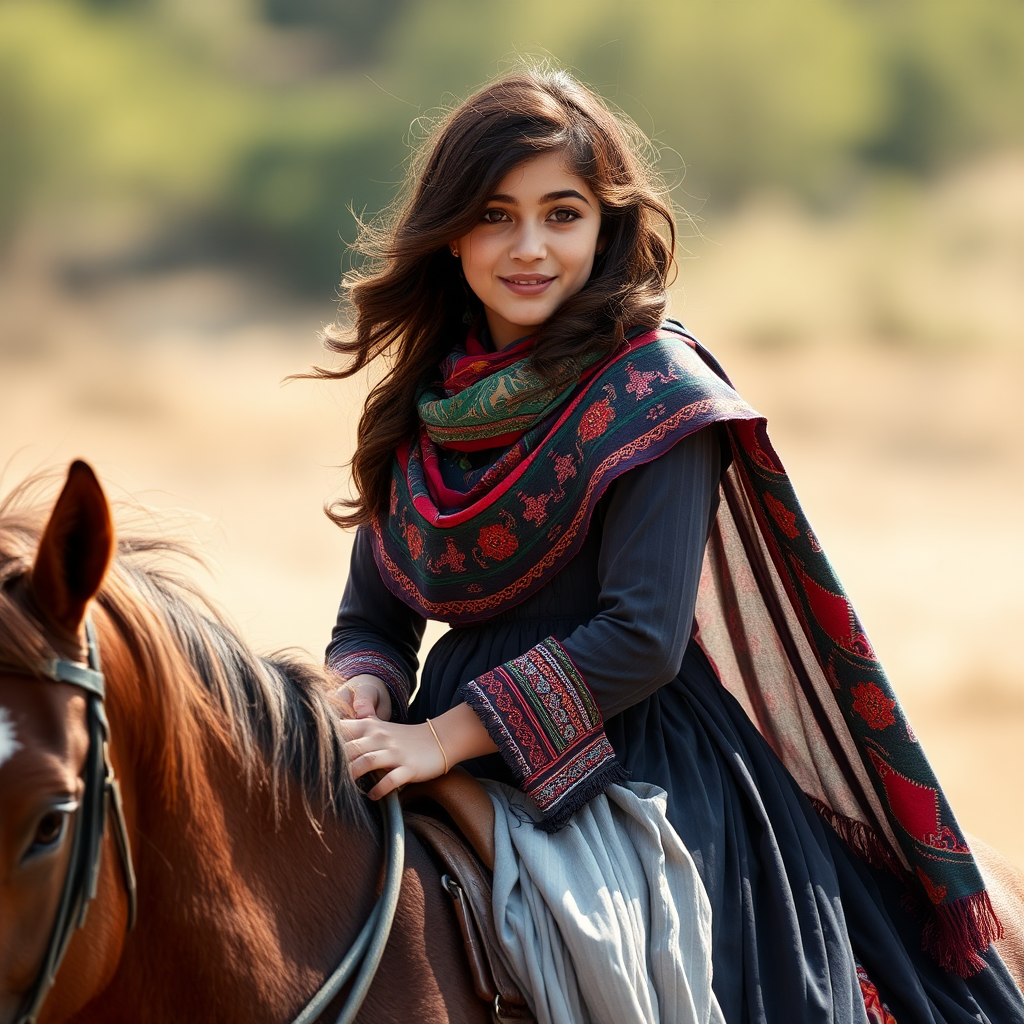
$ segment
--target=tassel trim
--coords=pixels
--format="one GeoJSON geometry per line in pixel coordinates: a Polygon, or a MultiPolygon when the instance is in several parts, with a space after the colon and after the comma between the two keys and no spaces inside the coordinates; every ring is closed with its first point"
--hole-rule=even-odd
{"type": "Polygon", "coordinates": [[[893,850],[874,829],[865,823],[836,812],[820,799],[808,795],[809,800],[816,811],[827,822],[843,841],[859,858],[877,869],[889,871],[906,883],[909,877],[906,870],[893,850]]]}
{"type": "Polygon", "coordinates": [[[864,823],[837,813],[821,800],[808,796],[811,804],[858,857],[875,868],[889,870],[908,886],[903,902],[904,908],[919,918],[922,924],[921,948],[935,959],[943,969],[964,978],[971,977],[986,968],[987,964],[981,955],[988,949],[992,942],[1003,937],[1004,931],[985,890],[948,902],[925,904],[918,896],[922,886],[912,883],[913,876],[904,869],[893,852],[874,829],[864,823]]]}
{"type": "Polygon", "coordinates": [[[988,966],[980,954],[988,950],[992,942],[1004,936],[1003,927],[995,913],[987,891],[983,890],[959,899],[929,907],[922,931],[922,949],[934,957],[944,969],[965,978],[977,974],[988,966]]]}
{"type": "Polygon", "coordinates": [[[586,780],[571,792],[564,802],[555,809],[538,820],[533,821],[534,826],[540,830],[550,834],[558,832],[568,824],[574,814],[594,798],[600,795],[611,785],[620,785],[629,781],[630,773],[616,760],[606,762],[589,776],[586,780]]]}

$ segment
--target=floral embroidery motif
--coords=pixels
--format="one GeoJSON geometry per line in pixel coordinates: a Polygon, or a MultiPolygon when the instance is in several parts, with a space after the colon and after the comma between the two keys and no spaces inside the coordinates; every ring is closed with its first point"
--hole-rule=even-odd
{"type": "Polygon", "coordinates": [[[560,486],[564,484],[567,480],[576,476],[577,472],[575,460],[571,454],[566,455],[555,455],[553,459],[556,478],[560,486]]]}
{"type": "Polygon", "coordinates": [[[396,515],[398,504],[398,494],[396,481],[392,478],[390,493],[390,497],[389,512],[392,517],[396,515]]]}
{"type": "Polygon", "coordinates": [[[461,573],[465,571],[465,555],[458,550],[451,537],[445,537],[446,546],[445,551],[435,559],[428,558],[427,563],[428,568],[431,572],[436,574],[447,568],[456,573],[461,573]]]}
{"type": "Polygon", "coordinates": [[[477,539],[477,543],[482,553],[487,557],[497,561],[501,561],[513,554],[518,548],[518,541],[516,537],[506,526],[499,524],[492,524],[481,528],[477,539]]]}
{"type": "Polygon", "coordinates": [[[662,403],[657,403],[650,408],[646,414],[646,419],[651,422],[654,422],[662,417],[666,414],[666,406],[662,403]]]}
{"type": "Polygon", "coordinates": [[[530,496],[519,491],[518,496],[523,503],[523,519],[539,527],[548,519],[547,505],[552,496],[550,493],[530,496]]]}
{"type": "Polygon", "coordinates": [[[852,706],[854,710],[868,725],[871,729],[882,730],[895,723],[893,712],[896,701],[886,696],[880,688],[873,683],[862,683],[853,687],[852,692],[854,698],[852,706]]]}
{"type": "Polygon", "coordinates": [[[786,536],[791,539],[795,539],[801,533],[796,525],[796,516],[784,504],[766,491],[763,496],[768,510],[772,517],[786,536]]]}
{"type": "Polygon", "coordinates": [[[593,440],[605,433],[609,425],[615,418],[615,411],[607,398],[602,398],[591,405],[583,414],[579,422],[577,429],[579,437],[585,442],[593,440]]]}
{"type": "Polygon", "coordinates": [[[409,524],[406,528],[405,536],[408,549],[413,560],[418,560],[423,550],[423,541],[422,536],[418,528],[414,524],[409,524]]]}
{"type": "Polygon", "coordinates": [[[948,888],[944,885],[936,885],[928,875],[924,872],[920,866],[916,866],[916,872],[928,897],[933,904],[937,905],[941,903],[945,900],[948,888]]]}
{"type": "Polygon", "coordinates": [[[634,395],[638,402],[652,393],[651,383],[662,375],[656,371],[637,371],[631,362],[626,367],[626,372],[629,378],[625,388],[626,392],[634,395]]]}

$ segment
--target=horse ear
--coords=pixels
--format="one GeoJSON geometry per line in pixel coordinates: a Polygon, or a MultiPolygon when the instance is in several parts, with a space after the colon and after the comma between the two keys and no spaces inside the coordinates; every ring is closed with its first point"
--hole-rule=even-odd
{"type": "Polygon", "coordinates": [[[110,561],[113,549],[113,528],[108,502],[93,471],[85,462],[76,460],[70,467],[65,485],[57,501],[44,532],[31,574],[30,590],[36,607],[49,623],[69,636],[76,636],[83,620],[88,603],[99,589],[110,561]]]}

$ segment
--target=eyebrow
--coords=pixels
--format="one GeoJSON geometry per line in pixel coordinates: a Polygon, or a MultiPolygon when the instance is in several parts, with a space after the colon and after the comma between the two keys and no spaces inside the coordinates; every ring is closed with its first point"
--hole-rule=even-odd
{"type": "MultiPolygon", "coordinates": [[[[586,205],[590,206],[588,201],[579,191],[572,189],[568,189],[548,193],[541,197],[541,204],[568,198],[575,198],[583,201],[586,205]]],[[[519,201],[512,195],[499,193],[491,196],[488,201],[503,203],[509,205],[519,205],[519,201]]]]}

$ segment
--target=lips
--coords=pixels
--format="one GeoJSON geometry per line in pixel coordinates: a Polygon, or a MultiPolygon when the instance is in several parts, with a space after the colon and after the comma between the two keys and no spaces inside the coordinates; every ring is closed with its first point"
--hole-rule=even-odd
{"type": "Polygon", "coordinates": [[[525,295],[533,295],[542,293],[554,281],[555,277],[536,274],[521,274],[499,277],[503,284],[516,294],[525,295]]]}

